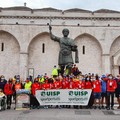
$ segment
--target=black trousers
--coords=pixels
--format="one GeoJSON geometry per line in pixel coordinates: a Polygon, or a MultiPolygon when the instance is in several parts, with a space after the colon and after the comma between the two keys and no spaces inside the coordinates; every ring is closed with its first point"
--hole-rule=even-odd
{"type": "Polygon", "coordinates": [[[7,95],[7,106],[11,106],[12,102],[12,95],[7,95]]]}
{"type": "Polygon", "coordinates": [[[107,92],[107,107],[110,107],[110,104],[112,108],[114,105],[114,92],[107,92]]]}
{"type": "Polygon", "coordinates": [[[34,95],[30,95],[30,105],[38,107],[36,106],[40,106],[39,102],[38,101],[34,95]]]}

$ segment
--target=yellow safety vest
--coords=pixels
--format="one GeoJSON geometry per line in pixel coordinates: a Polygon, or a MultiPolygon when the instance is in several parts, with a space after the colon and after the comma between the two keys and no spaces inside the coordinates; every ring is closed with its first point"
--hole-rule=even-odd
{"type": "Polygon", "coordinates": [[[43,76],[40,80],[39,78],[39,82],[41,83],[44,83],[45,79],[43,76]]]}
{"type": "Polygon", "coordinates": [[[26,90],[30,90],[31,91],[32,82],[31,81],[27,83],[25,83],[25,88],[26,90]]]}
{"type": "Polygon", "coordinates": [[[57,68],[56,68],[52,70],[52,75],[54,75],[58,76],[58,72],[57,68]]]}

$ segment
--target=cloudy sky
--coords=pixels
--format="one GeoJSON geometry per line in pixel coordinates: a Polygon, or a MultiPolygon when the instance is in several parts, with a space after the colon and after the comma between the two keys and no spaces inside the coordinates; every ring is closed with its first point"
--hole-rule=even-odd
{"type": "Polygon", "coordinates": [[[4,7],[19,6],[23,6],[25,2],[27,3],[27,7],[29,7],[33,9],[36,8],[41,8],[52,7],[58,9],[64,10],[66,9],[77,8],[89,10],[94,11],[94,10],[103,9],[107,9],[120,11],[120,0],[0,0],[0,7],[4,7]]]}

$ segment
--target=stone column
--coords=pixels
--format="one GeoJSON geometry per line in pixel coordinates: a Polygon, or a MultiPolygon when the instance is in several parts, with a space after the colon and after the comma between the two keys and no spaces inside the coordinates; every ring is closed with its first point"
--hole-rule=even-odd
{"type": "Polygon", "coordinates": [[[20,75],[23,81],[25,81],[27,76],[28,76],[28,53],[22,52],[20,54],[20,75]]]}
{"type": "Polygon", "coordinates": [[[114,70],[113,75],[116,76],[119,74],[119,66],[118,65],[114,65],[114,70]]]}
{"type": "Polygon", "coordinates": [[[110,54],[102,54],[102,74],[107,74],[111,73],[111,65],[110,58],[110,54]]]}

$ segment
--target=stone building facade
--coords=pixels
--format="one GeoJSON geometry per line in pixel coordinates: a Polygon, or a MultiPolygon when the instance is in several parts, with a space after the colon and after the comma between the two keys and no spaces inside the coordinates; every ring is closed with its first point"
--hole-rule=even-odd
{"type": "MultiPolygon", "coordinates": [[[[4,75],[8,78],[18,74],[24,79],[30,74],[35,76],[46,73],[50,76],[53,66],[58,64],[58,55],[60,47],[58,43],[51,40],[49,34],[48,24],[51,24],[53,29],[52,30],[54,34],[61,37],[63,28],[67,28],[71,31],[69,37],[74,39],[78,47],[80,61],[77,65],[83,74],[88,73],[95,73],[102,74],[111,73],[115,75],[120,73],[120,11],[115,11],[103,9],[92,12],[87,10],[78,9],[74,9],[64,10],[64,11],[51,8],[35,9],[31,9],[24,6],[19,6],[21,7],[0,8],[0,69],[0,75],[4,75]]],[[[74,59],[74,52],[73,57],[74,59]]]]}

